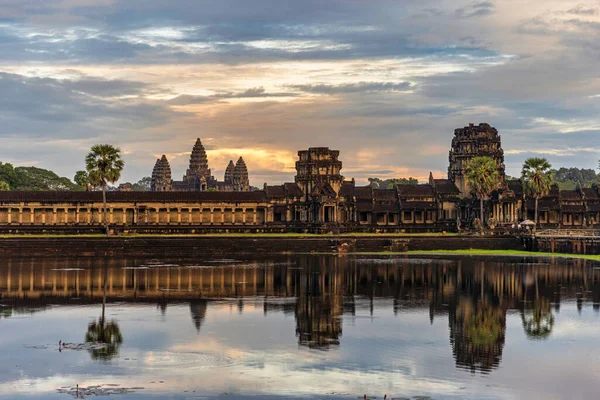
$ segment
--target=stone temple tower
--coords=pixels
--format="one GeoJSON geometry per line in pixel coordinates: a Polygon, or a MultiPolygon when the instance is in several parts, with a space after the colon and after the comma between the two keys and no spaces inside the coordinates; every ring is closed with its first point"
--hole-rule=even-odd
{"type": "Polygon", "coordinates": [[[152,173],[151,188],[152,191],[172,191],[172,185],[171,168],[169,163],[165,155],[162,155],[161,159],[157,159],[152,173]]]}
{"type": "Polygon", "coordinates": [[[208,158],[204,147],[202,144],[200,139],[198,138],[193,148],[190,158],[189,168],[183,178],[183,182],[187,183],[189,190],[201,191],[207,189],[210,182],[214,180],[212,176],[211,171],[208,167],[208,158]]]}
{"type": "Polygon", "coordinates": [[[233,187],[234,191],[250,191],[250,186],[249,181],[248,170],[246,165],[242,157],[240,157],[237,162],[234,168],[233,175],[233,187]]]}
{"type": "Polygon", "coordinates": [[[341,175],[342,163],[338,158],[339,154],[339,150],[331,150],[326,147],[317,147],[304,150],[298,152],[299,159],[296,163],[296,168],[297,174],[294,180],[303,191],[305,195],[311,194],[315,188],[325,185],[329,186],[337,195],[345,178],[341,175]]]}
{"type": "Polygon", "coordinates": [[[233,181],[234,175],[235,166],[232,160],[231,159],[226,169],[224,177],[224,183],[228,185],[233,185],[233,181]]]}
{"type": "Polygon", "coordinates": [[[482,123],[477,126],[473,124],[463,128],[455,129],[454,136],[449,154],[448,178],[455,183],[461,193],[461,197],[469,197],[470,193],[470,186],[468,181],[465,176],[467,167],[472,158],[480,156],[488,156],[494,159],[498,165],[498,169],[504,181],[505,173],[504,154],[501,144],[501,139],[497,130],[486,123],[482,123]]]}

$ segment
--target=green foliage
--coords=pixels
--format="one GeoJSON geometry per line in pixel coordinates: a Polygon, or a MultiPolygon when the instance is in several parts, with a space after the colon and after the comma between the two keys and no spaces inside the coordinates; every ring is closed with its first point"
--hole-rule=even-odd
{"type": "Polygon", "coordinates": [[[87,171],[79,170],[81,171],[77,171],[74,177],[74,182],[81,188],[86,191],[87,191],[91,190],[93,186],[91,182],[88,174],[87,171]]]}
{"type": "Polygon", "coordinates": [[[121,150],[117,147],[107,144],[99,144],[92,146],[90,153],[86,157],[86,167],[91,183],[95,185],[106,187],[107,183],[112,183],[117,182],[125,165],[121,157],[121,150]]]}
{"type": "Polygon", "coordinates": [[[412,177],[406,178],[402,178],[388,179],[384,180],[374,177],[376,178],[368,178],[371,187],[375,188],[384,189],[394,189],[397,185],[414,184],[418,184],[418,180],[412,177]]]}
{"type": "Polygon", "coordinates": [[[474,157],[470,162],[466,169],[466,176],[469,182],[471,188],[480,198],[484,198],[490,195],[492,191],[496,190],[500,186],[501,178],[496,162],[493,158],[485,156],[474,157]]]}
{"type": "Polygon", "coordinates": [[[8,191],[10,190],[10,186],[7,182],[3,181],[0,180],[0,191],[8,191]]]}
{"type": "Polygon", "coordinates": [[[66,177],[61,177],[51,171],[45,169],[34,167],[13,167],[13,165],[8,163],[0,163],[0,181],[4,182],[8,185],[10,190],[30,190],[34,191],[51,190],[80,190],[80,188],[66,177]]]}
{"type": "Polygon", "coordinates": [[[559,170],[554,169],[550,171],[554,178],[554,182],[557,183],[561,190],[574,190],[577,186],[578,182],[583,187],[590,187],[594,184],[600,184],[600,174],[598,174],[592,169],[568,168],[563,168],[557,169],[559,170]]]}
{"type": "Polygon", "coordinates": [[[205,191],[209,192],[218,192],[218,189],[214,188],[210,188],[205,191]]]}
{"type": "Polygon", "coordinates": [[[480,156],[472,159],[466,169],[466,177],[469,183],[471,190],[476,193],[480,203],[480,228],[483,232],[484,226],[484,199],[500,186],[501,182],[501,176],[496,162],[493,158],[485,156],[480,156]]]}
{"type": "Polygon", "coordinates": [[[137,182],[132,184],[132,190],[135,191],[149,191],[151,190],[151,186],[152,178],[150,177],[143,177],[137,182]]]}
{"type": "Polygon", "coordinates": [[[551,164],[544,158],[530,158],[525,161],[522,170],[522,179],[526,192],[533,197],[539,198],[549,193],[553,180],[551,172],[551,164]]]}

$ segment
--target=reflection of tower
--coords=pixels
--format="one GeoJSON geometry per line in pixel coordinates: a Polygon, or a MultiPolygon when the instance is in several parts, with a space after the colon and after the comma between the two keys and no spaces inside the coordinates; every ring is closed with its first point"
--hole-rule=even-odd
{"type": "Polygon", "coordinates": [[[341,317],[344,312],[342,287],[340,284],[343,280],[343,271],[338,267],[338,258],[328,259],[311,258],[306,259],[306,265],[298,264],[304,267],[298,279],[299,290],[295,308],[296,324],[296,333],[300,344],[313,348],[326,349],[333,345],[339,345],[339,338],[342,333],[342,326],[341,317]]]}
{"type": "Polygon", "coordinates": [[[207,308],[207,300],[200,299],[196,300],[192,300],[190,303],[190,310],[193,322],[195,326],[198,333],[199,333],[202,325],[206,316],[207,308]]]}
{"type": "Polygon", "coordinates": [[[450,341],[457,366],[468,369],[473,373],[477,371],[487,373],[499,366],[505,341],[506,319],[506,312],[503,307],[483,301],[474,302],[470,297],[460,296],[454,305],[449,306],[450,341]]]}
{"type": "Polygon", "coordinates": [[[333,345],[339,345],[339,338],[342,333],[341,319],[342,311],[342,296],[322,295],[324,296],[312,296],[299,298],[296,305],[296,334],[299,338],[299,344],[315,348],[326,349],[333,345]]]}

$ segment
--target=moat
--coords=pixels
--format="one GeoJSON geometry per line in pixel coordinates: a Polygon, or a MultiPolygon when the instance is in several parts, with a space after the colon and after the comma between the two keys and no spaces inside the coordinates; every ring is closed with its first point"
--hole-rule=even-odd
{"type": "Polygon", "coordinates": [[[431,398],[435,399],[594,398],[600,390],[600,351],[595,344],[600,327],[600,262],[532,257],[460,257],[456,256],[278,255],[256,257],[236,255],[231,257],[174,259],[168,258],[4,258],[0,263],[0,399],[64,399],[105,395],[117,399],[275,398],[362,399],[364,394],[373,398],[431,398]],[[97,343],[104,291],[106,295],[104,329],[107,344],[97,343]]]}

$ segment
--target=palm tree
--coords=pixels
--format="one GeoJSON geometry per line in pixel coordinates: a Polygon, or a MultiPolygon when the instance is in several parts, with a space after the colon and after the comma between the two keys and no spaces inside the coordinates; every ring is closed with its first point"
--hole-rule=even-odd
{"type": "Polygon", "coordinates": [[[529,158],[524,162],[522,170],[522,178],[526,192],[535,198],[535,210],[534,221],[537,227],[538,219],[538,205],[539,199],[549,193],[552,183],[551,164],[544,158],[529,158]]]}
{"type": "Polygon", "coordinates": [[[498,166],[496,162],[493,158],[485,156],[480,156],[472,158],[466,169],[466,176],[471,188],[476,194],[480,201],[480,222],[481,228],[483,231],[484,223],[484,199],[500,186],[501,182],[501,176],[498,170],[498,166]]]}
{"type": "Polygon", "coordinates": [[[121,158],[121,150],[117,147],[107,144],[100,144],[92,146],[90,153],[86,157],[86,167],[91,183],[94,185],[102,187],[103,199],[103,218],[107,237],[109,234],[108,221],[106,215],[107,211],[106,194],[107,183],[114,183],[119,179],[124,166],[124,162],[121,158]]]}

